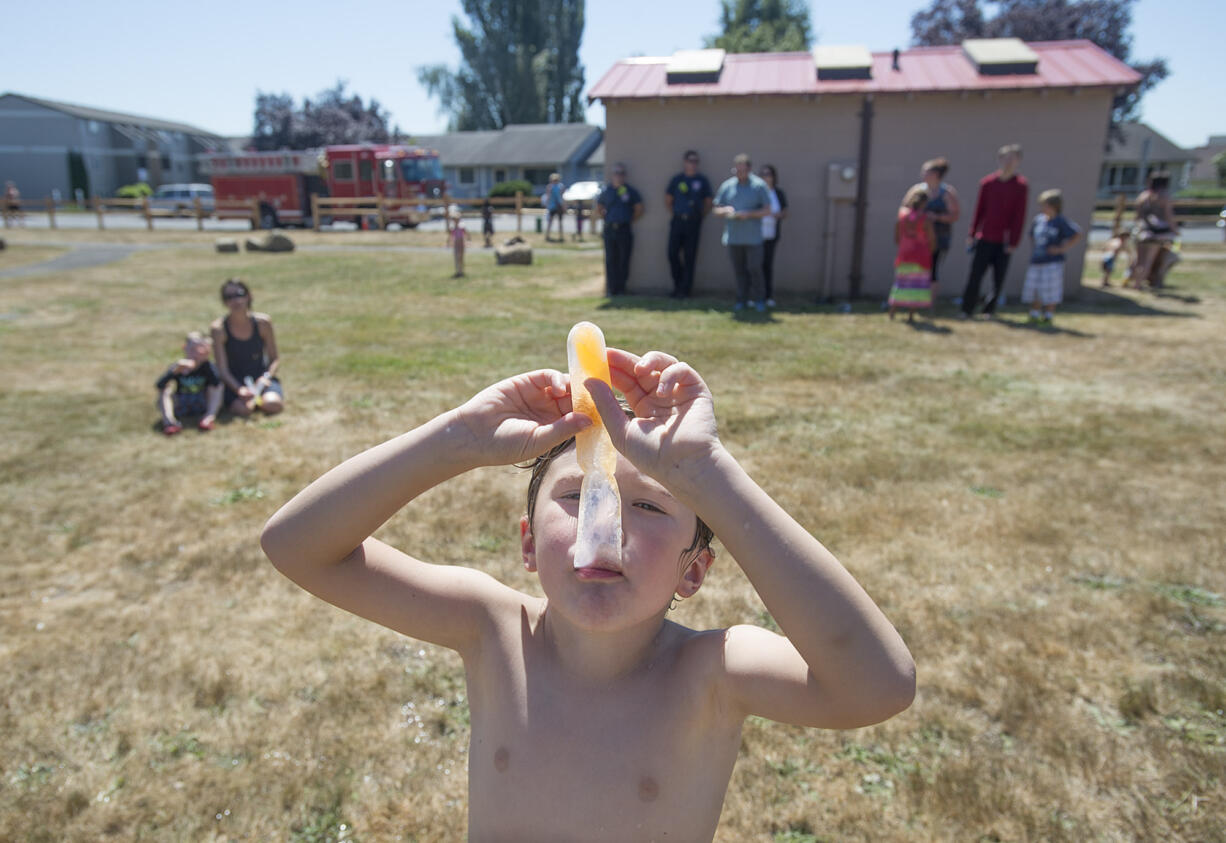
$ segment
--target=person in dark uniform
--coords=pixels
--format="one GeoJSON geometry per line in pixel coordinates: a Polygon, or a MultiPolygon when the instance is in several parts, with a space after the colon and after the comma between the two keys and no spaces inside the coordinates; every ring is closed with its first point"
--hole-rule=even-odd
{"type": "Polygon", "coordinates": [[[625,164],[618,163],[613,166],[610,181],[597,198],[596,210],[603,223],[606,277],[606,294],[612,296],[625,294],[633,243],[631,224],[642,215],[644,207],[640,193],[633,187],[625,183],[625,164]]]}
{"type": "Polygon", "coordinates": [[[703,218],[711,210],[713,193],[707,177],[697,170],[701,159],[695,150],[687,150],[683,157],[683,171],[673,176],[666,189],[665,204],[671,214],[667,252],[674,288],[672,298],[688,298],[692,292],[695,264],[703,218]]]}

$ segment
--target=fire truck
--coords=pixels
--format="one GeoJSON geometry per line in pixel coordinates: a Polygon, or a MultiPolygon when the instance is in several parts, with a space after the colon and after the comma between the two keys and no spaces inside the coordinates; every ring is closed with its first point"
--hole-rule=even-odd
{"type": "MultiPolygon", "coordinates": [[[[440,197],[446,192],[437,151],[400,145],[349,144],[297,151],[209,153],[200,157],[201,170],[211,179],[220,216],[225,200],[259,200],[260,227],[313,226],[311,195],[338,197],[381,197],[402,202],[388,207],[386,219],[412,228],[429,217],[422,200],[440,197]]],[[[324,223],[337,219],[350,219],[359,224],[361,219],[335,208],[324,223]]]]}

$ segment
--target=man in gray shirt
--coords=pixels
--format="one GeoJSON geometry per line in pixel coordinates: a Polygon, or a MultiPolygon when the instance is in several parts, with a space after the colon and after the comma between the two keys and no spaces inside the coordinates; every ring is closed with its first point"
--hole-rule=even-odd
{"type": "Polygon", "coordinates": [[[721,242],[728,248],[737,282],[737,299],[734,309],[739,311],[749,307],[764,313],[766,308],[764,299],[762,218],[772,212],[766,183],[751,172],[752,166],[749,156],[743,153],[734,158],[734,176],[726,180],[717,191],[714,201],[714,213],[725,220],[721,242]]]}

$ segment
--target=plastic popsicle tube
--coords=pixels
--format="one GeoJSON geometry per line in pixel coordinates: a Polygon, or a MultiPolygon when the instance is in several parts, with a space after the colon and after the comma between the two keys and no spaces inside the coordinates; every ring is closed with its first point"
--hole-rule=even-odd
{"type": "Polygon", "coordinates": [[[574,568],[584,568],[599,562],[621,566],[622,528],[620,497],[615,477],[617,453],[584,382],[588,378],[597,378],[612,386],[603,333],[595,324],[584,321],[573,326],[568,336],[567,350],[573,410],[592,418],[593,425],[575,435],[577,460],[584,475],[581,487],[576,548],[574,560],[574,568]]]}

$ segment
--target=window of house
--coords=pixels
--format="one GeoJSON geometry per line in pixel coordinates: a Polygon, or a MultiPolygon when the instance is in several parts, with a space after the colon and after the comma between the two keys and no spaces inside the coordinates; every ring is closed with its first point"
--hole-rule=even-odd
{"type": "Polygon", "coordinates": [[[353,181],[353,162],[349,160],[337,160],[332,162],[333,178],[338,181],[353,181]]]}
{"type": "Polygon", "coordinates": [[[550,175],[553,170],[541,168],[525,168],[524,173],[524,179],[535,185],[544,185],[548,184],[550,175]]]}
{"type": "Polygon", "coordinates": [[[1122,172],[1121,184],[1126,185],[1134,185],[1138,183],[1138,167],[1134,166],[1124,166],[1122,172]]]}
{"type": "Polygon", "coordinates": [[[496,169],[494,172],[494,179],[495,183],[499,183],[507,181],[507,171],[504,169],[496,169]]]}
{"type": "Polygon", "coordinates": [[[471,167],[458,167],[457,179],[460,184],[464,184],[466,185],[475,183],[475,170],[471,167]]]}

